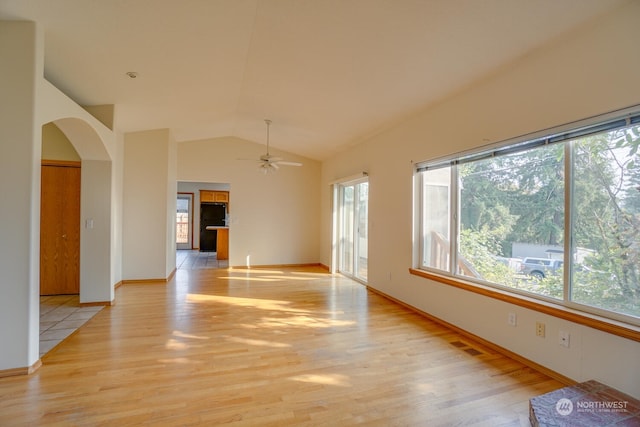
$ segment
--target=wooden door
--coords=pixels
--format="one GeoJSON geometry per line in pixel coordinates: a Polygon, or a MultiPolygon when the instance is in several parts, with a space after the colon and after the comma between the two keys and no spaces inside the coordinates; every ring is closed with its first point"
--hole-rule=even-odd
{"type": "Polygon", "coordinates": [[[81,170],[77,161],[63,166],[43,163],[41,171],[41,215],[40,246],[40,295],[79,294],[80,252],[80,188],[81,170]]]}

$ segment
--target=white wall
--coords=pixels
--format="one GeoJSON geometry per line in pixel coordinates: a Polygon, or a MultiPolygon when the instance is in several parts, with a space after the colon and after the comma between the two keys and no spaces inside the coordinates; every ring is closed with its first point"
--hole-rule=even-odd
{"type": "Polygon", "coordinates": [[[634,55],[640,35],[640,2],[630,2],[620,9],[530,54],[466,91],[429,108],[416,116],[323,163],[322,174],[322,224],[321,261],[329,264],[331,253],[331,226],[329,181],[364,170],[368,171],[370,184],[369,285],[413,306],[578,381],[597,379],[640,398],[640,343],[636,342],[411,275],[407,272],[412,265],[412,194],[413,162],[431,159],[630,106],[640,103],[640,56],[634,55]],[[571,347],[567,349],[557,345],[557,332],[560,328],[571,332],[571,347]],[[546,322],[547,338],[534,337],[535,320],[546,322]],[[508,312],[517,312],[519,321],[517,328],[509,327],[506,320],[508,312]]]}
{"type": "Polygon", "coordinates": [[[176,223],[177,201],[177,144],[170,131],[168,135],[167,148],[168,152],[167,157],[166,194],[166,200],[167,206],[165,228],[167,241],[165,247],[165,277],[169,277],[174,271],[176,267],[176,223]]]}
{"type": "Polygon", "coordinates": [[[43,48],[41,36],[34,23],[0,21],[0,114],[0,190],[3,200],[0,204],[0,322],[0,370],[32,367],[39,360],[39,255],[40,199],[41,125],[37,120],[38,81],[43,73],[43,48]]]}
{"type": "Polygon", "coordinates": [[[73,146],[64,133],[53,123],[47,123],[42,128],[42,159],[50,160],[81,161],[80,157],[73,147],[73,146]]]}
{"type": "Polygon", "coordinates": [[[124,135],[123,208],[123,280],[167,279],[175,267],[175,220],[177,187],[176,180],[176,152],[175,143],[168,129],[128,133],[124,135]]]}
{"type": "Polygon", "coordinates": [[[112,214],[111,210],[112,180],[112,161],[84,160],[82,164],[81,175],[81,186],[92,190],[82,192],[81,197],[80,286],[80,302],[110,302],[114,300],[114,280],[111,269],[114,258],[111,249],[112,214]]]}
{"type": "MultiPolygon", "coordinates": [[[[112,132],[43,78],[44,47],[43,35],[34,22],[0,21],[0,94],[0,138],[4,143],[0,144],[1,156],[0,178],[1,193],[9,202],[0,205],[0,267],[4,274],[0,286],[0,340],[3,344],[0,354],[0,371],[33,367],[39,357],[39,268],[40,206],[40,165],[42,149],[42,126],[53,121],[73,144],[82,160],[98,160],[110,164],[110,154],[117,147],[112,132]]],[[[113,290],[111,260],[93,247],[87,246],[83,228],[81,238],[88,250],[81,254],[81,298],[83,302],[96,301],[112,300],[113,290]],[[97,266],[88,275],[85,270],[93,265],[97,266]]],[[[88,165],[82,172],[93,175],[89,182],[96,183],[97,176],[110,177],[101,163],[102,174],[88,165]]],[[[107,193],[100,208],[109,212],[116,195],[107,193]]],[[[86,206],[85,201],[94,189],[90,183],[82,183],[83,210],[86,206]]],[[[97,243],[101,247],[113,245],[120,237],[114,233],[97,243]]]]}
{"type": "Polygon", "coordinates": [[[123,277],[122,272],[123,258],[123,194],[124,190],[123,185],[124,157],[124,136],[116,132],[114,140],[111,179],[112,200],[111,207],[111,276],[112,284],[114,285],[122,281],[123,277]]]}
{"type": "Polygon", "coordinates": [[[230,137],[178,143],[178,181],[229,183],[231,190],[230,211],[229,266],[245,266],[249,255],[250,265],[268,265],[317,263],[320,255],[318,242],[319,236],[320,210],[319,195],[320,164],[316,161],[273,149],[271,154],[304,163],[302,167],[282,166],[278,172],[264,175],[257,170],[258,162],[237,159],[258,159],[264,152],[264,146],[241,139],[230,137]]]}

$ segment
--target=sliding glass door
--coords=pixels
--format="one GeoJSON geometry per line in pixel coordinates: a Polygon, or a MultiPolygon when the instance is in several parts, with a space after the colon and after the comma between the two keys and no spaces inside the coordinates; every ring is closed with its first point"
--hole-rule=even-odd
{"type": "Polygon", "coordinates": [[[338,184],[338,272],[365,281],[367,280],[368,253],[368,182],[366,178],[362,180],[338,184]]]}

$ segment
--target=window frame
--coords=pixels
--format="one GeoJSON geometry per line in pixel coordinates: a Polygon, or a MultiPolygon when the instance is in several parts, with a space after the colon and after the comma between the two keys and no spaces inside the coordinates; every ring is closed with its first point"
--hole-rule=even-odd
{"type": "Polygon", "coordinates": [[[573,141],[581,137],[640,124],[640,105],[617,111],[492,144],[442,158],[416,163],[414,170],[415,202],[414,243],[414,263],[409,273],[530,308],[574,321],[635,340],[640,342],[640,317],[629,315],[574,301],[571,294],[573,267],[572,255],[575,244],[572,234],[575,213],[572,207],[574,178],[573,163],[573,141]],[[458,272],[460,200],[459,175],[458,165],[487,158],[556,143],[564,144],[564,253],[563,265],[570,267],[563,269],[563,285],[562,300],[463,275],[458,272]],[[423,172],[444,167],[451,167],[449,206],[450,260],[449,271],[433,268],[424,263],[423,208],[423,172]]]}

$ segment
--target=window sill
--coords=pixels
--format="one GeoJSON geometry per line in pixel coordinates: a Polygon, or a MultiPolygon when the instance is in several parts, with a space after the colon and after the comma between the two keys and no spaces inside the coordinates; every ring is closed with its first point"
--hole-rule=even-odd
{"type": "Polygon", "coordinates": [[[409,270],[410,274],[435,281],[444,284],[516,305],[592,328],[635,341],[640,342],[640,328],[626,323],[600,317],[575,310],[559,305],[537,300],[523,296],[518,296],[496,289],[480,285],[472,284],[449,277],[421,270],[410,268],[409,270]]]}

